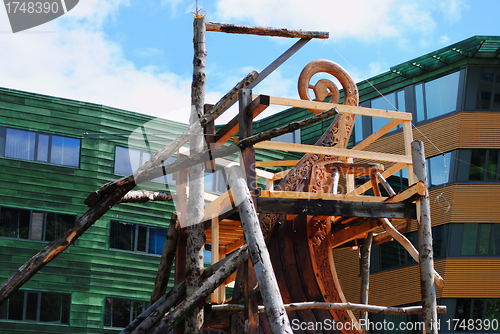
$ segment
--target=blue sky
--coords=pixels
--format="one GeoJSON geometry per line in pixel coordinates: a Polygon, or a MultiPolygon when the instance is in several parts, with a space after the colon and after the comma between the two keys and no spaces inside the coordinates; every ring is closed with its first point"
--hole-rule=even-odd
{"type": "MultiPolygon", "coordinates": [[[[185,122],[189,119],[190,90],[193,57],[192,28],[195,0],[80,0],[79,4],[65,15],[53,21],[20,33],[12,34],[5,9],[0,7],[0,59],[3,65],[0,74],[0,87],[15,89],[90,102],[185,122]]],[[[246,1],[224,0],[199,0],[199,6],[206,11],[207,20],[244,24],[327,31],[331,34],[329,40],[314,40],[309,43],[255,89],[256,93],[294,98],[298,98],[297,79],[303,67],[312,60],[321,58],[333,60],[345,68],[357,82],[387,71],[390,67],[476,35],[500,35],[498,16],[500,9],[500,0],[327,0],[258,0],[246,1]]],[[[297,41],[292,39],[207,32],[207,103],[214,103],[251,70],[260,71],[297,41]]],[[[221,117],[219,123],[225,123],[232,115],[221,117]]],[[[272,107],[264,116],[281,109],[272,107]]]]}

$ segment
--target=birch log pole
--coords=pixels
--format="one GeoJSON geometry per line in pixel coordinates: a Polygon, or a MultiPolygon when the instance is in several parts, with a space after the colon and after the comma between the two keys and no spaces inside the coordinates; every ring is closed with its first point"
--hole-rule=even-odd
{"type": "MultiPolygon", "coordinates": [[[[205,164],[201,163],[189,168],[189,195],[187,215],[188,223],[187,238],[186,261],[186,294],[189,296],[195,292],[201,285],[201,273],[203,269],[204,241],[204,227],[201,223],[204,215],[204,174],[205,164]]],[[[206,58],[207,52],[205,46],[205,41],[206,21],[204,17],[194,18],[194,46],[193,77],[191,97],[191,110],[190,123],[195,124],[203,117],[205,101],[206,69],[206,58]]],[[[203,334],[203,308],[200,307],[195,309],[191,315],[186,318],[185,329],[186,333],[203,334]]],[[[190,141],[190,155],[194,156],[204,151],[204,138],[199,131],[200,136],[194,136],[190,141]]]]}
{"type": "Polygon", "coordinates": [[[237,206],[251,258],[257,277],[261,294],[270,326],[271,332],[275,334],[282,333],[293,333],[290,325],[276,279],[269,254],[265,242],[253,202],[241,167],[237,166],[229,167],[228,176],[229,184],[233,194],[235,203],[237,206]]]}
{"type": "Polygon", "coordinates": [[[438,329],[436,305],[437,305],[434,278],[434,266],[432,244],[431,219],[430,216],[430,202],[428,188],[426,164],[425,159],[424,146],[422,141],[413,141],[411,145],[412,149],[412,156],[414,172],[418,180],[424,183],[426,188],[425,195],[419,200],[420,208],[420,217],[417,217],[419,223],[418,230],[420,271],[421,289],[423,313],[423,317],[425,328],[425,333],[430,334],[438,334],[438,329]]]}
{"type": "MultiPolygon", "coordinates": [[[[369,297],[369,288],[371,256],[371,250],[373,239],[373,232],[369,232],[363,244],[361,254],[361,275],[362,277],[360,303],[363,304],[368,305],[369,297]]],[[[368,324],[368,312],[362,310],[361,319],[364,319],[364,324],[368,324]]],[[[368,328],[363,328],[366,330],[368,328]]]]}

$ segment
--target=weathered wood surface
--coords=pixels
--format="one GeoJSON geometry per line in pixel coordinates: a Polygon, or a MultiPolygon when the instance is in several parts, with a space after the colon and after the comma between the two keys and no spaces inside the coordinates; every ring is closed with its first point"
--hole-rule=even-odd
{"type": "Polygon", "coordinates": [[[424,310],[423,314],[423,318],[425,326],[425,332],[428,334],[438,334],[438,321],[436,309],[435,275],[432,242],[432,236],[430,202],[428,188],[426,164],[424,149],[424,145],[422,141],[413,141],[411,144],[413,163],[413,168],[416,176],[419,181],[423,182],[426,187],[425,195],[419,200],[420,208],[420,215],[418,218],[419,223],[418,230],[418,244],[420,253],[419,255],[421,288],[422,306],[424,310]]]}
{"type": "MultiPolygon", "coordinates": [[[[423,310],[422,306],[398,307],[390,307],[371,305],[352,303],[335,303],[313,302],[303,302],[301,303],[295,303],[285,304],[284,306],[287,312],[299,310],[310,310],[314,309],[331,310],[340,310],[361,311],[371,313],[401,315],[407,315],[422,314],[423,310]]],[[[238,304],[222,304],[210,306],[213,312],[232,311],[236,312],[244,310],[244,305],[238,304]]],[[[436,307],[437,313],[445,314],[447,310],[447,307],[443,305],[439,305],[436,307]]],[[[266,312],[265,307],[261,304],[258,308],[258,312],[262,313],[266,312]]]]}
{"type": "Polygon", "coordinates": [[[137,190],[135,191],[130,191],[122,197],[122,199],[118,202],[119,204],[128,203],[145,203],[151,201],[172,201],[172,195],[167,193],[161,192],[155,192],[144,190],[137,190]]]}
{"type": "Polygon", "coordinates": [[[175,212],[172,215],[164,246],[161,257],[159,266],[152,293],[150,300],[150,305],[152,305],[164,295],[167,289],[168,283],[176,252],[178,236],[177,216],[175,212]]]}
{"type": "Polygon", "coordinates": [[[259,213],[288,214],[301,214],[321,216],[368,217],[384,218],[386,217],[398,219],[416,219],[416,209],[414,204],[410,203],[365,202],[352,202],[332,200],[311,199],[277,198],[257,197],[257,208],[259,213]]]}
{"type": "Polygon", "coordinates": [[[248,189],[247,182],[242,170],[239,166],[234,166],[229,168],[228,174],[229,184],[233,192],[235,203],[238,209],[248,246],[250,255],[259,284],[259,287],[272,333],[292,333],[291,327],[287,316],[283,306],[283,302],[271,262],[268,250],[266,246],[252,199],[248,189]]]}
{"type": "Polygon", "coordinates": [[[293,38],[312,38],[327,39],[329,36],[329,32],[313,31],[295,30],[284,28],[265,27],[255,26],[241,25],[228,23],[214,22],[209,21],[207,24],[207,31],[223,32],[228,33],[243,34],[247,34],[267,36],[271,36],[293,38]]]}
{"type": "MultiPolygon", "coordinates": [[[[369,290],[370,276],[371,254],[371,250],[373,239],[373,232],[368,232],[367,236],[363,244],[361,251],[361,280],[360,303],[368,306],[369,302],[369,290]]],[[[368,324],[368,312],[362,310],[361,317],[364,321],[364,324],[368,324]]],[[[368,327],[363,329],[368,330],[368,327]]]]}
{"type": "MultiPolygon", "coordinates": [[[[186,294],[189,296],[195,292],[201,285],[201,272],[203,268],[204,247],[205,243],[204,238],[204,227],[201,223],[204,213],[204,179],[205,163],[200,163],[189,168],[189,194],[187,212],[187,225],[186,270],[186,294]]],[[[194,35],[193,42],[194,48],[193,71],[193,78],[191,90],[191,106],[190,125],[197,124],[204,115],[206,79],[206,60],[207,52],[205,46],[206,21],[204,17],[195,18],[193,23],[194,35]]],[[[203,334],[203,307],[197,307],[185,318],[185,331],[189,333],[198,334],[203,334]]],[[[198,136],[193,136],[190,140],[190,155],[193,156],[204,152],[204,139],[200,128],[197,132],[198,136]]]]}
{"type": "Polygon", "coordinates": [[[166,333],[172,329],[176,324],[180,322],[196,308],[202,305],[207,297],[221,284],[245,261],[249,259],[249,252],[247,251],[247,247],[242,247],[229,257],[223,260],[224,264],[211,276],[191,295],[185,299],[172,311],[162,318],[158,325],[152,329],[149,333],[154,334],[166,333]]]}

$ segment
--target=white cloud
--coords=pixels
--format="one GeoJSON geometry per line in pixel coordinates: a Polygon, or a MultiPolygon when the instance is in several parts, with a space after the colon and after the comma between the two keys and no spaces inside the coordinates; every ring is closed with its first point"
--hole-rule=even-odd
{"type": "MultiPolygon", "coordinates": [[[[160,72],[152,66],[139,69],[125,57],[121,46],[107,38],[101,28],[104,21],[113,17],[120,6],[127,5],[129,1],[111,0],[83,0],[65,16],[24,33],[8,34],[0,34],[0,62],[5,65],[0,75],[0,86],[16,89],[101,104],[109,106],[157,116],[164,116],[174,120],[188,122],[189,114],[191,78],[184,78],[168,72],[160,72]],[[40,33],[44,31],[51,31],[54,33],[40,33]],[[187,105],[188,112],[183,111],[187,105]]],[[[9,30],[5,11],[0,11],[0,30],[9,30]]]]}

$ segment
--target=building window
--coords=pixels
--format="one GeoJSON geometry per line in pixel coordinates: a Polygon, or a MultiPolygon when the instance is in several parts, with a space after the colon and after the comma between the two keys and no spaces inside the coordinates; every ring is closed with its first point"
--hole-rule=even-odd
{"type": "Polygon", "coordinates": [[[12,295],[7,301],[0,306],[0,319],[11,320],[40,322],[60,324],[69,324],[69,319],[71,299],[71,295],[59,293],[29,291],[19,290],[12,295]]]}
{"type": "Polygon", "coordinates": [[[127,299],[123,299],[108,297],[105,302],[105,311],[104,326],[109,327],[125,328],[145,310],[147,309],[147,302],[143,301],[136,301],[127,299]]]}
{"type": "Polygon", "coordinates": [[[73,215],[45,212],[4,207],[0,207],[0,236],[5,237],[45,241],[51,241],[55,239],[71,228],[75,223],[75,216],[73,215]]]}
{"type": "Polygon", "coordinates": [[[459,80],[459,71],[428,82],[419,84],[414,86],[415,97],[417,118],[417,122],[432,119],[448,113],[456,111],[458,94],[459,80]]]}
{"type": "MultiPolygon", "coordinates": [[[[391,93],[381,97],[371,100],[371,108],[384,110],[406,112],[405,101],[405,97],[404,90],[402,90],[397,92],[391,93]]],[[[371,117],[372,121],[372,134],[378,130],[391,121],[391,119],[385,118],[375,117],[371,117]]],[[[399,125],[396,129],[400,128],[399,125]]]]}
{"type": "MultiPolygon", "coordinates": [[[[131,175],[141,166],[151,158],[152,154],[149,152],[136,149],[122,147],[120,146],[115,146],[115,158],[114,173],[121,175],[131,175]]],[[[167,175],[152,180],[158,182],[163,182],[169,184],[175,184],[171,173],[167,175]]],[[[173,157],[169,157],[164,164],[172,162],[177,159],[173,157]]]]}
{"type": "MultiPolygon", "coordinates": [[[[494,331],[496,332],[500,331],[500,299],[486,298],[456,298],[455,315],[451,324],[453,329],[458,332],[466,331],[470,331],[469,320],[472,320],[474,325],[479,325],[477,320],[481,319],[482,330],[480,332],[494,331]]],[[[474,329],[479,329],[478,327],[474,327],[474,329]]]]}
{"type": "Polygon", "coordinates": [[[476,103],[476,109],[481,110],[500,109],[500,70],[488,69],[481,69],[479,76],[477,96],[476,103]]]}
{"type": "Polygon", "coordinates": [[[463,227],[462,243],[461,248],[461,256],[500,256],[500,226],[496,226],[495,224],[479,223],[466,223],[463,227]]]}
{"type": "Polygon", "coordinates": [[[117,221],[111,221],[110,236],[110,248],[144,253],[161,255],[165,242],[167,231],[166,229],[153,227],[130,223],[117,221]]]}
{"type": "Polygon", "coordinates": [[[428,177],[429,178],[428,182],[430,186],[437,186],[448,183],[450,179],[450,173],[451,167],[450,169],[451,157],[451,152],[448,152],[442,155],[432,157],[427,159],[428,167],[427,165],[428,177]]]}
{"type": "Polygon", "coordinates": [[[80,139],[44,134],[35,132],[2,127],[0,130],[0,152],[3,157],[25,160],[45,162],[53,164],[75,167],[79,167],[80,155],[80,139]]]}

